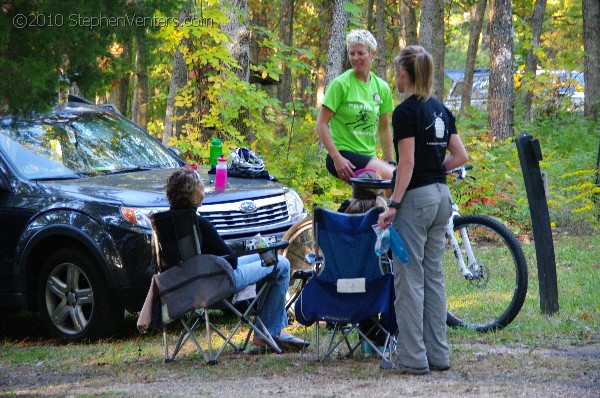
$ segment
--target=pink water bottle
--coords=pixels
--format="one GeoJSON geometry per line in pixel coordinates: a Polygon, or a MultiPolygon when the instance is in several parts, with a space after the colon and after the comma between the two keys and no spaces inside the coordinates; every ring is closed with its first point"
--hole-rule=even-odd
{"type": "Polygon", "coordinates": [[[222,154],[217,160],[216,170],[215,183],[215,187],[218,188],[224,189],[226,185],[227,177],[227,159],[222,154]]]}

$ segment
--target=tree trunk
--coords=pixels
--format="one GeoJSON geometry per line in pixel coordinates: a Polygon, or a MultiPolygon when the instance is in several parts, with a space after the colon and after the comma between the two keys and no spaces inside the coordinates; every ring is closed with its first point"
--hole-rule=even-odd
{"type": "Polygon", "coordinates": [[[345,43],[345,29],[348,24],[348,15],[343,6],[344,0],[334,0],[331,34],[325,69],[325,87],[336,77],[341,74],[343,70],[344,60],[346,54],[345,43]]]}
{"type": "MultiPolygon", "coordinates": [[[[293,41],[293,32],[294,0],[282,0],[281,3],[279,23],[280,23],[280,41],[286,46],[292,47],[293,41]]],[[[277,96],[280,102],[284,105],[290,101],[291,95],[291,70],[286,65],[282,65],[283,72],[280,78],[280,82],[277,88],[277,96]]]]}
{"type": "Polygon", "coordinates": [[[409,0],[400,0],[400,24],[399,47],[401,51],[406,46],[418,44],[416,11],[413,2],[409,0]]]}
{"type": "Polygon", "coordinates": [[[235,72],[242,81],[249,82],[249,64],[250,42],[250,33],[248,26],[247,14],[248,10],[247,0],[229,0],[231,7],[224,8],[225,13],[229,19],[229,23],[222,24],[221,28],[231,40],[227,45],[231,55],[237,60],[241,68],[235,72]]]}
{"type": "Polygon", "coordinates": [[[147,42],[144,37],[136,37],[135,77],[134,82],[134,92],[132,102],[132,120],[137,124],[144,129],[147,129],[147,115],[148,93],[148,74],[147,70],[148,62],[148,53],[147,42]]]}
{"type": "Polygon", "coordinates": [[[368,2],[367,11],[368,9],[367,16],[367,30],[372,30],[373,24],[373,9],[375,1],[376,0],[369,0],[368,2]]]}
{"type": "MultiPolygon", "coordinates": [[[[114,100],[114,104],[121,114],[126,115],[128,110],[128,107],[130,76],[129,70],[122,70],[121,75],[122,77],[118,79],[116,89],[113,96],[114,100]]],[[[124,65],[130,65],[131,59],[131,44],[127,42],[123,44],[123,51],[121,55],[124,65]]]]}
{"type": "Polygon", "coordinates": [[[377,51],[377,75],[386,81],[386,74],[387,66],[386,53],[385,34],[386,30],[385,21],[385,0],[377,0],[376,8],[376,29],[377,51]]]}
{"type": "Polygon", "coordinates": [[[600,111],[600,2],[597,0],[583,0],[584,49],[585,49],[584,69],[585,91],[584,116],[593,116],[597,121],[600,111]]]}
{"type": "MultiPolygon", "coordinates": [[[[344,60],[346,58],[345,29],[348,24],[348,14],[343,7],[344,0],[334,0],[333,5],[331,36],[329,42],[325,70],[325,77],[324,86],[326,87],[333,79],[341,74],[343,70],[344,60]]],[[[318,152],[317,156],[320,160],[320,164],[323,165],[325,149],[321,141],[319,143],[318,152]]]]}
{"type": "Polygon", "coordinates": [[[422,0],[421,6],[420,27],[420,33],[419,42],[432,56],[434,63],[434,78],[433,95],[437,98],[443,100],[444,96],[444,55],[445,51],[444,38],[444,0],[422,0]]]}
{"type": "MultiPolygon", "coordinates": [[[[320,105],[324,97],[326,72],[325,65],[321,60],[320,55],[317,59],[317,71],[318,71],[316,79],[317,81],[316,86],[317,84],[315,103],[320,105]]],[[[323,9],[320,15],[320,26],[328,26],[331,22],[333,18],[332,13],[333,4],[332,0],[323,0],[323,9]]],[[[327,54],[329,44],[331,37],[328,33],[332,33],[328,28],[319,38],[319,55],[327,54]]]]}
{"type": "Polygon", "coordinates": [[[469,38],[466,61],[463,88],[461,99],[461,112],[463,112],[471,105],[474,71],[476,64],[477,53],[488,0],[478,0],[472,22],[469,38]]]}
{"type": "Polygon", "coordinates": [[[490,0],[490,34],[491,38],[490,49],[490,69],[488,111],[488,118],[492,136],[501,140],[505,140],[513,135],[514,109],[514,84],[513,67],[514,49],[512,15],[511,0],[490,0]]]}
{"type": "Polygon", "coordinates": [[[300,97],[303,107],[307,108],[314,105],[313,96],[311,92],[314,87],[314,82],[311,78],[311,75],[307,74],[302,74],[299,78],[299,86],[298,88],[300,92],[300,97]]]}
{"type": "MultiPolygon", "coordinates": [[[[188,74],[187,66],[182,52],[179,48],[189,47],[188,39],[182,37],[174,56],[172,74],[166,106],[166,111],[164,123],[164,131],[162,139],[163,144],[168,145],[169,141],[172,136],[178,136],[180,133],[181,122],[178,121],[174,123],[173,118],[177,116],[179,112],[175,105],[175,101],[178,90],[187,84],[188,74]]],[[[185,21],[191,16],[192,0],[182,7],[179,17],[179,21],[185,21]]]]}
{"type": "MultiPolygon", "coordinates": [[[[584,66],[585,94],[584,111],[584,115],[593,117],[597,127],[600,110],[600,2],[597,0],[583,0],[582,4],[583,12],[584,47],[585,51],[584,66]]],[[[600,170],[600,142],[598,148],[597,169],[600,170]]],[[[597,173],[595,183],[600,186],[600,173],[597,173]]]]}
{"type": "MultiPolygon", "coordinates": [[[[546,0],[537,0],[534,7],[531,28],[532,34],[531,43],[531,47],[528,51],[526,58],[525,75],[530,77],[525,79],[524,83],[531,79],[535,79],[536,69],[537,71],[538,58],[536,54],[536,51],[539,46],[539,42],[542,30],[543,23],[546,4],[546,0]]],[[[533,98],[533,93],[531,88],[526,91],[524,104],[525,110],[525,114],[528,120],[533,120],[534,116],[534,111],[532,106],[533,98]]]]}
{"type": "MultiPolygon", "coordinates": [[[[229,19],[229,23],[223,24],[221,26],[222,31],[230,38],[231,42],[226,44],[230,53],[237,61],[240,66],[236,73],[240,80],[245,82],[249,82],[250,33],[248,26],[248,5],[247,0],[229,0],[231,6],[224,9],[225,13],[229,19]]],[[[249,117],[248,109],[240,109],[239,114],[236,120],[232,121],[232,124],[241,134],[249,142],[253,141],[248,125],[243,121],[249,117]]]]}

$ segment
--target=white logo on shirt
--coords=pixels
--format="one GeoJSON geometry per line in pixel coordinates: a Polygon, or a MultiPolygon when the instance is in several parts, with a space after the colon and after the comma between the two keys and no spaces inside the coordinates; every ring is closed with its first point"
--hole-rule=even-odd
{"type": "Polygon", "coordinates": [[[425,128],[428,129],[433,126],[434,126],[436,138],[440,139],[444,138],[445,132],[445,124],[442,118],[442,114],[436,115],[435,111],[433,114],[434,118],[435,119],[433,123],[427,127],[425,128]]]}

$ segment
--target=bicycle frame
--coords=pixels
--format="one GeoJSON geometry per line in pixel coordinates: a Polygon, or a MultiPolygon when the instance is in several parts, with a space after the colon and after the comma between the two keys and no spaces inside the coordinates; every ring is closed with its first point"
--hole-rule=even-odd
{"type": "MultiPolygon", "coordinates": [[[[461,228],[460,233],[463,246],[467,255],[468,267],[464,260],[459,243],[454,233],[454,219],[460,216],[458,205],[454,202],[452,204],[452,211],[446,230],[446,235],[448,238],[452,247],[457,263],[458,270],[463,277],[468,280],[473,280],[475,277],[469,268],[478,267],[478,263],[475,257],[466,228],[461,228]]],[[[455,173],[458,179],[463,180],[468,176],[466,170],[473,167],[469,165],[467,166],[461,166],[447,172],[447,174],[455,173]]]]}
{"type": "MultiPolygon", "coordinates": [[[[453,203],[452,206],[452,211],[446,230],[446,235],[448,238],[452,247],[457,263],[458,270],[463,277],[468,280],[474,279],[473,273],[468,269],[463,257],[460,246],[456,237],[454,234],[454,218],[460,216],[457,204],[453,203]]],[[[460,231],[462,242],[466,252],[469,265],[474,264],[478,264],[474,256],[469,237],[466,228],[462,228],[460,231]]]]}

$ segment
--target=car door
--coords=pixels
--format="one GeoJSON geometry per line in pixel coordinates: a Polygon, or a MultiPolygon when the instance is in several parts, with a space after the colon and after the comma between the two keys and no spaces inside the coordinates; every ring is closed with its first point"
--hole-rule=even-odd
{"type": "Polygon", "coordinates": [[[0,163],[0,292],[14,292],[16,285],[14,280],[15,268],[15,260],[16,246],[20,236],[24,228],[32,214],[30,210],[20,209],[14,205],[14,192],[12,187],[9,182],[9,178],[6,174],[4,165],[0,163]]]}

